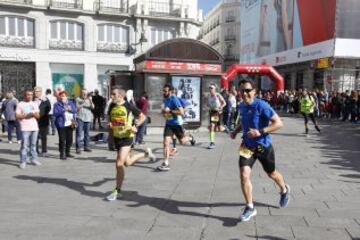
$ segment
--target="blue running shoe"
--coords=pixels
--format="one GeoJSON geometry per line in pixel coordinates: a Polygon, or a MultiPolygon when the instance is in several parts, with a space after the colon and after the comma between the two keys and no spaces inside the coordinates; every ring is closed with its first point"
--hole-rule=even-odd
{"type": "Polygon", "coordinates": [[[280,193],[281,197],[280,195],[280,199],[279,204],[281,208],[282,206],[282,208],[287,206],[288,205],[290,200],[289,196],[290,190],[290,186],[286,184],[285,186],[287,190],[286,193],[280,193]]]}
{"type": "Polygon", "coordinates": [[[256,207],[252,208],[248,207],[250,206],[246,206],[243,213],[241,214],[240,219],[241,222],[245,222],[250,220],[253,216],[256,216],[257,212],[255,208],[256,207]]]}

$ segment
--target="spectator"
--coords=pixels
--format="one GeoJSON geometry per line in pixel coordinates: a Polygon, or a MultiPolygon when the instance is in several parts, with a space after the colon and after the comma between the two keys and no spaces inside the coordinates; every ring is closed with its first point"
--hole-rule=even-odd
{"type": "Polygon", "coordinates": [[[351,119],[350,117],[351,122],[355,123],[357,121],[358,113],[358,97],[357,91],[353,90],[352,92],[351,90],[350,103],[350,111],[351,119]]]}
{"type": "Polygon", "coordinates": [[[59,100],[55,103],[54,108],[53,114],[55,118],[55,125],[58,131],[59,141],[59,145],[60,159],[65,160],[69,157],[74,157],[70,154],[70,150],[73,142],[73,129],[76,128],[76,117],[75,119],[76,112],[76,108],[74,102],[68,100],[68,96],[65,90],[59,93],[59,100]]]}
{"type": "MultiPolygon", "coordinates": [[[[148,101],[148,97],[146,92],[144,92],[141,97],[136,103],[136,104],[138,108],[143,114],[145,116],[147,116],[148,112],[149,103],[148,101]]],[[[146,117],[147,119],[140,125],[136,134],[135,143],[138,144],[145,144],[144,140],[144,135],[146,131],[148,121],[148,117],[146,117]]]]}
{"type": "Polygon", "coordinates": [[[92,97],[92,101],[94,105],[93,114],[94,115],[93,122],[93,128],[95,131],[95,127],[96,121],[98,121],[99,129],[101,129],[103,128],[101,124],[101,117],[103,116],[105,107],[105,99],[101,96],[99,95],[99,91],[96,89],[94,92],[94,96],[92,97]]]}
{"type": "Polygon", "coordinates": [[[49,100],[51,107],[49,114],[50,123],[51,129],[51,134],[54,135],[55,135],[55,117],[53,115],[54,104],[55,104],[57,100],[56,98],[52,93],[51,89],[47,89],[46,92],[46,98],[49,100]]]}
{"type": "Polygon", "coordinates": [[[24,101],[22,101],[17,105],[16,112],[16,117],[19,121],[22,135],[22,139],[20,153],[20,168],[23,169],[25,168],[28,160],[28,156],[30,156],[30,161],[35,165],[41,165],[41,163],[37,160],[36,145],[38,134],[39,129],[38,125],[37,120],[40,116],[38,104],[33,101],[33,90],[26,90],[24,93],[24,101]]]}
{"type": "Polygon", "coordinates": [[[2,111],[4,115],[6,121],[8,136],[8,141],[11,145],[12,141],[12,133],[14,128],[16,128],[16,135],[18,143],[20,144],[21,142],[22,137],[21,136],[21,132],[19,123],[16,118],[16,114],[15,114],[18,102],[18,100],[14,97],[14,93],[12,91],[8,91],[10,92],[7,92],[7,99],[3,102],[2,107],[2,111]]]}
{"type": "Polygon", "coordinates": [[[35,97],[35,101],[37,104],[39,108],[40,113],[38,121],[39,131],[39,137],[37,141],[36,148],[38,154],[42,157],[46,156],[47,150],[47,136],[49,129],[49,113],[51,109],[51,104],[49,100],[45,97],[44,99],[42,96],[42,88],[40,87],[35,87],[34,90],[35,97]],[[39,153],[39,144],[39,139],[41,139],[41,153],[39,153]]]}
{"type": "Polygon", "coordinates": [[[78,113],[76,117],[77,124],[76,133],[76,152],[77,154],[81,154],[81,141],[83,133],[84,133],[83,140],[84,138],[84,151],[88,152],[92,152],[89,145],[90,141],[89,131],[90,133],[90,125],[92,121],[93,116],[91,110],[94,109],[94,105],[91,99],[91,96],[90,99],[86,89],[81,90],[81,96],[76,99],[76,106],[78,113]]]}

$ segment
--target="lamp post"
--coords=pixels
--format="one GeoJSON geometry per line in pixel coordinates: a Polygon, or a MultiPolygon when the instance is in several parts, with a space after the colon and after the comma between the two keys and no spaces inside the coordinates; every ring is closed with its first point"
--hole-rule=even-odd
{"type": "Polygon", "coordinates": [[[140,49],[141,53],[143,52],[142,45],[144,43],[148,42],[147,38],[145,36],[144,32],[142,32],[140,37],[139,42],[131,44],[130,44],[129,48],[128,53],[131,55],[136,53],[136,47],[135,49],[132,47],[135,47],[140,44],[140,49]]]}

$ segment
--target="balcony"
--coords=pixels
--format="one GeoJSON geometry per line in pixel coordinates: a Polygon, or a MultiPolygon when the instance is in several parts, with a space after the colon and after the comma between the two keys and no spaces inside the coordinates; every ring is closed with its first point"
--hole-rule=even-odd
{"type": "Polygon", "coordinates": [[[150,1],[148,4],[148,8],[149,14],[150,16],[159,17],[176,17],[180,18],[181,16],[181,5],[179,4],[172,4],[161,2],[150,1]]]}
{"type": "Polygon", "coordinates": [[[33,4],[32,0],[0,0],[0,5],[18,6],[24,6],[31,7],[33,4]]]}
{"type": "Polygon", "coordinates": [[[49,42],[49,48],[51,49],[55,49],[72,50],[83,50],[83,41],[73,40],[54,39],[53,40],[52,38],[49,42]]]}
{"type": "Polygon", "coordinates": [[[115,42],[102,42],[98,41],[97,44],[97,50],[100,52],[126,52],[128,49],[128,45],[127,43],[115,42]]]}
{"type": "Polygon", "coordinates": [[[127,14],[128,12],[128,2],[127,0],[117,1],[115,0],[111,1],[107,1],[99,0],[94,2],[94,7],[95,11],[100,13],[117,14],[127,14]]]}
{"type": "Polygon", "coordinates": [[[236,21],[236,17],[234,16],[227,16],[225,20],[226,23],[235,22],[236,21]]]}
{"type": "Polygon", "coordinates": [[[229,35],[225,35],[224,40],[227,41],[236,41],[236,36],[233,34],[227,34],[229,35]]]}
{"type": "Polygon", "coordinates": [[[81,9],[83,8],[83,4],[82,0],[50,0],[50,4],[49,7],[54,8],[72,9],[81,9]]]}
{"type": "Polygon", "coordinates": [[[12,36],[8,36],[0,35],[0,46],[5,47],[12,47],[29,48],[33,48],[34,46],[34,38],[32,37],[26,37],[12,36]]]}

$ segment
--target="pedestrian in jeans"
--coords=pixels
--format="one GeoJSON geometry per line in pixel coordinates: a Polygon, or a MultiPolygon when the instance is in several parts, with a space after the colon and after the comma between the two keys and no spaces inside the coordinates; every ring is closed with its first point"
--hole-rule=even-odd
{"type": "Polygon", "coordinates": [[[49,114],[49,117],[51,129],[51,134],[54,135],[55,135],[55,128],[56,130],[55,123],[55,116],[54,118],[53,113],[54,105],[57,101],[56,97],[53,95],[51,89],[47,89],[46,92],[46,98],[49,100],[51,107],[49,114]]]}
{"type": "Polygon", "coordinates": [[[42,157],[45,157],[47,152],[47,136],[49,129],[49,113],[51,109],[51,104],[49,100],[45,97],[42,97],[42,88],[38,86],[34,88],[35,100],[35,101],[38,105],[39,106],[40,116],[38,120],[39,131],[39,135],[36,146],[37,153],[42,157]],[[41,151],[40,153],[39,146],[39,140],[41,140],[41,151]]]}
{"type": "MultiPolygon", "coordinates": [[[[136,103],[138,108],[142,112],[144,116],[147,116],[149,103],[148,101],[148,97],[146,92],[144,92],[141,97],[136,103]]],[[[144,140],[144,135],[147,127],[148,119],[146,119],[139,127],[137,132],[136,135],[135,143],[138,144],[145,144],[144,140]]]]}
{"type": "Polygon", "coordinates": [[[22,139],[20,153],[20,168],[23,169],[25,168],[28,160],[28,156],[30,156],[30,161],[35,165],[41,165],[41,163],[37,160],[36,145],[38,134],[39,129],[38,125],[37,120],[40,116],[39,108],[37,104],[33,100],[33,90],[26,90],[24,94],[24,101],[22,101],[17,105],[16,112],[16,117],[19,122],[21,130],[22,135],[22,139]]]}
{"type": "Polygon", "coordinates": [[[76,128],[76,117],[75,119],[76,112],[76,108],[74,102],[68,100],[68,96],[65,90],[59,93],[59,100],[55,103],[54,108],[53,114],[55,117],[55,125],[57,129],[59,138],[59,145],[60,159],[65,160],[69,157],[75,157],[69,153],[73,142],[73,129],[76,128]]]}
{"type": "Polygon", "coordinates": [[[4,115],[6,121],[8,137],[8,141],[11,145],[12,141],[12,133],[14,128],[16,128],[16,134],[17,140],[20,145],[21,141],[21,132],[19,123],[16,119],[16,115],[15,113],[18,102],[18,101],[14,96],[14,95],[12,91],[8,91],[6,95],[7,95],[7,99],[3,102],[2,107],[2,111],[4,115]]]}
{"type": "Polygon", "coordinates": [[[81,143],[82,137],[84,137],[84,151],[89,152],[91,152],[91,149],[89,148],[90,138],[89,134],[90,130],[90,126],[92,121],[93,116],[92,115],[92,110],[94,109],[94,105],[92,102],[91,98],[89,98],[88,93],[86,89],[81,90],[81,96],[76,99],[76,106],[78,113],[77,111],[76,119],[77,123],[76,134],[76,152],[77,154],[81,154],[81,143]],[[83,135],[84,132],[84,136],[81,135],[83,135]]]}

